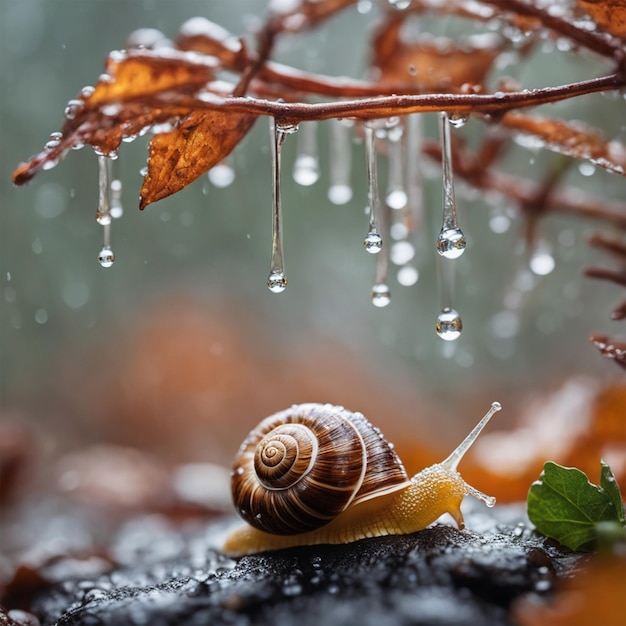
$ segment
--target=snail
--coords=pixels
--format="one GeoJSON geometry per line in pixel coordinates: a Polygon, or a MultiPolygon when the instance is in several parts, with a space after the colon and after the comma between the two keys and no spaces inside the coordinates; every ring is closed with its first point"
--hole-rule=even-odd
{"type": "Polygon", "coordinates": [[[445,513],[450,513],[461,530],[465,526],[460,506],[464,495],[472,495],[490,507],[495,504],[495,498],[486,495],[465,483],[455,468],[495,412],[501,409],[500,403],[494,402],[489,410],[459,446],[443,462],[427,467],[410,479],[393,447],[361,413],[349,411],[339,406],[312,403],[297,405],[264,419],[244,440],[235,459],[231,480],[233,501],[238,512],[247,523],[234,530],[226,539],[223,550],[232,557],[302,545],[350,543],[368,537],[412,533],[425,528],[445,513]]]}

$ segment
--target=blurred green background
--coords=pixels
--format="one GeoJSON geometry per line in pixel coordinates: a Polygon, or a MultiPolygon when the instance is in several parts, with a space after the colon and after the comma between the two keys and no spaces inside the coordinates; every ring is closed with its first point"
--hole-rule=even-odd
{"type": "MultiPolygon", "coordinates": [[[[0,182],[1,398],[3,418],[41,428],[51,449],[70,447],[83,441],[114,440],[148,446],[175,457],[228,458],[249,424],[294,402],[331,400],[362,411],[379,424],[397,413],[412,436],[455,438],[493,399],[501,400],[510,421],[528,398],[578,374],[606,382],[619,378],[619,367],[601,358],[587,340],[590,332],[619,332],[609,313],[620,294],[615,286],[581,277],[583,266],[609,262],[585,244],[585,236],[601,225],[554,215],[541,223],[541,235],[551,244],[557,266],[524,295],[519,332],[494,333],[507,289],[528,261],[519,251],[521,221],[514,219],[506,232],[494,233],[488,225],[495,212],[509,210],[498,197],[487,199],[456,184],[460,223],[470,241],[466,253],[457,263],[455,305],[464,320],[464,334],[454,345],[441,342],[433,328],[439,305],[434,242],[441,223],[441,182],[438,164],[429,164],[424,199],[427,220],[417,260],[420,277],[415,287],[400,287],[390,271],[392,305],[379,310],[369,300],[375,260],[363,252],[362,241],[367,229],[365,167],[361,144],[352,145],[354,200],[342,207],[328,202],[328,123],[318,124],[321,179],[312,187],[299,187],[289,177],[298,142],[292,136],[284,146],[283,195],[285,255],[289,286],[284,294],[274,296],[265,288],[270,252],[271,169],[267,120],[261,118],[232,156],[237,178],[229,188],[217,189],[204,177],[174,196],[139,213],[137,206],[148,137],[123,145],[115,167],[123,183],[124,217],[113,222],[114,267],[103,270],[96,261],[103,235],[94,218],[97,201],[97,161],[90,148],[72,153],[54,170],[40,173],[25,189],[12,186],[9,176],[18,163],[42,149],[50,133],[61,127],[65,105],[83,86],[96,83],[108,51],[123,48],[127,35],[139,27],[157,28],[174,40],[182,22],[199,14],[237,34],[253,32],[263,21],[268,4],[261,1],[0,0],[0,182]],[[152,431],[170,426],[168,442],[159,442],[152,431]],[[226,440],[226,453],[215,444],[226,440]]],[[[380,8],[366,12],[350,9],[315,31],[281,39],[274,58],[304,70],[357,77],[367,75],[368,39],[380,8]]],[[[600,60],[547,46],[523,64],[504,56],[496,74],[511,76],[528,88],[585,79],[610,71],[600,60]]],[[[623,100],[611,95],[595,95],[546,107],[546,114],[587,121],[624,141],[623,100]]],[[[572,163],[565,182],[606,198],[624,199],[624,179],[572,163]]],[[[562,157],[514,146],[502,167],[537,181],[562,157]]],[[[449,18],[425,17],[421,28],[449,36],[484,31],[486,26],[449,18]]],[[[460,133],[475,142],[485,127],[472,120],[460,133]]],[[[436,138],[436,116],[425,117],[425,135],[436,138]]],[[[386,163],[381,160],[381,186],[384,190],[386,163]]]]}

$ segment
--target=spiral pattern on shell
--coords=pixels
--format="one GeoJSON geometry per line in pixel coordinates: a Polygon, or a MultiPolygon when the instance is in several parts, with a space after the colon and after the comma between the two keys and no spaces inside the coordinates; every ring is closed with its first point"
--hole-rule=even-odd
{"type": "Polygon", "coordinates": [[[393,450],[378,431],[359,413],[352,413],[339,406],[303,403],[264,419],[245,439],[235,459],[231,485],[234,504],[241,516],[257,529],[276,534],[297,534],[316,529],[328,523],[353,503],[404,487],[409,482],[404,467],[393,450]]]}

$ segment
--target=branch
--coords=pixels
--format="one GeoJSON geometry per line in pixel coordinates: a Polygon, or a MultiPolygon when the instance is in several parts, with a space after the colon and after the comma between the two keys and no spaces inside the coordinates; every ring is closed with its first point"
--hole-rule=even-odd
{"type": "MultiPolygon", "coordinates": [[[[272,116],[284,123],[297,123],[303,121],[318,121],[336,118],[377,119],[415,113],[450,111],[461,113],[482,113],[497,116],[511,110],[537,106],[569,99],[593,93],[619,89],[626,86],[626,78],[618,73],[607,76],[564,85],[517,92],[497,92],[493,94],[441,94],[397,95],[333,102],[311,104],[296,102],[281,102],[252,98],[223,98],[218,96],[199,100],[193,97],[167,94],[167,103],[181,108],[215,110],[228,109],[233,112],[272,116]]],[[[157,98],[153,106],[161,104],[157,98]]]]}

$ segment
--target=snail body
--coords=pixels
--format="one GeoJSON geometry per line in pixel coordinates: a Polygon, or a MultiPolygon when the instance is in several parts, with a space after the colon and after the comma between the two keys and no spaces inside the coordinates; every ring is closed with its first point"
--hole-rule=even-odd
{"type": "Polygon", "coordinates": [[[410,479],[392,446],[363,416],[332,405],[310,404],[296,405],[263,420],[245,439],[235,460],[231,483],[234,505],[247,524],[236,529],[225,541],[224,552],[236,556],[303,545],[348,543],[369,537],[412,533],[425,528],[445,513],[450,513],[461,530],[465,526],[460,506],[464,495],[472,495],[492,507],[496,500],[466,484],[456,469],[460,460],[500,405],[494,402],[492,407],[466,438],[446,460],[423,470],[410,479]]]}

